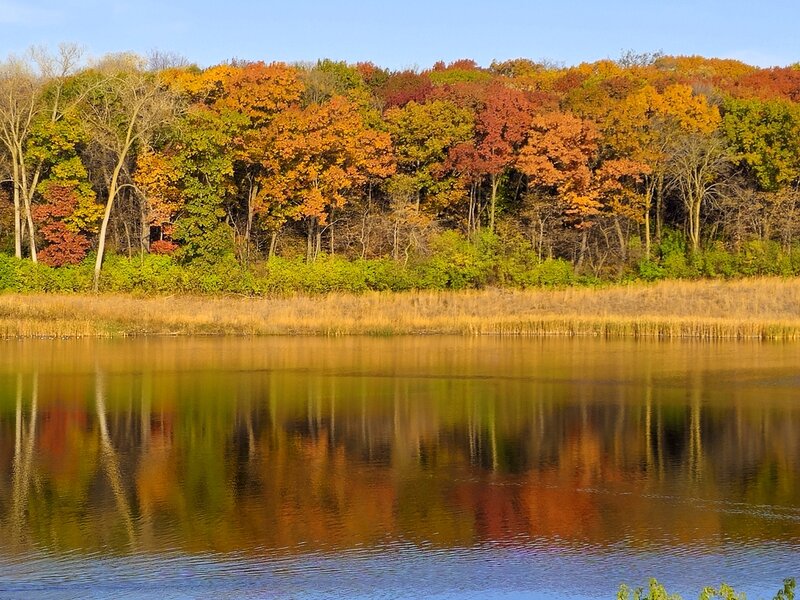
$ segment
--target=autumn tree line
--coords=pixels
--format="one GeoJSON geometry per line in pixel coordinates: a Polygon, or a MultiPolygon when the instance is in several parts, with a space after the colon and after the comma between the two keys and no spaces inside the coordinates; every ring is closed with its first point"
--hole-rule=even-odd
{"type": "Polygon", "coordinates": [[[87,62],[76,47],[64,45],[54,54],[37,50],[0,64],[0,243],[7,253],[0,266],[0,287],[19,287],[31,279],[58,281],[71,272],[69,287],[133,287],[142,269],[176,278],[230,273],[299,280],[338,270],[343,280],[360,276],[367,287],[387,288],[518,285],[606,278],[799,273],[800,67],[761,69],[733,60],[627,53],[618,59],[568,67],[522,59],[495,63],[485,69],[467,59],[422,70],[389,71],[370,63],[350,64],[325,60],[310,65],[235,61],[203,69],[174,56],[118,54],[87,62]],[[122,269],[126,285],[112,273],[122,269]]]}

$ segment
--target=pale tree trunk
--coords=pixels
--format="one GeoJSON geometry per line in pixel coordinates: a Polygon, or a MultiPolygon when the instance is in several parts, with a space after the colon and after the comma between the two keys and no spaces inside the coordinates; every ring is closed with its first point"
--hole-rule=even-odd
{"type": "Polygon", "coordinates": [[[367,204],[365,209],[362,211],[361,220],[361,229],[359,238],[359,242],[362,246],[361,253],[361,258],[365,259],[367,254],[368,238],[369,238],[368,227],[368,221],[372,206],[372,182],[370,182],[368,188],[367,204]]]}
{"type": "Polygon", "coordinates": [[[393,258],[395,261],[399,261],[399,220],[395,220],[393,231],[393,258]]]}
{"type": "Polygon", "coordinates": [[[696,198],[693,204],[692,211],[692,229],[691,236],[693,253],[698,253],[700,246],[700,218],[701,198],[696,198]]]}
{"type": "Polygon", "coordinates": [[[649,261],[651,257],[651,247],[652,243],[651,236],[651,214],[654,194],[655,196],[656,178],[649,178],[646,186],[645,195],[644,219],[645,241],[645,258],[649,261]]]}
{"type": "Polygon", "coordinates": [[[248,194],[247,209],[247,221],[245,233],[245,240],[249,245],[254,218],[254,200],[258,192],[258,186],[252,183],[248,194]]]}
{"type": "Polygon", "coordinates": [[[15,255],[17,259],[22,259],[22,230],[21,207],[20,198],[19,175],[19,170],[15,155],[12,156],[13,170],[13,191],[14,213],[15,237],[15,255]]]}
{"type": "Polygon", "coordinates": [[[30,186],[28,184],[28,176],[24,159],[24,152],[20,144],[18,145],[17,154],[20,163],[19,167],[19,171],[22,188],[23,201],[29,237],[29,251],[32,262],[37,263],[37,253],[35,239],[35,229],[32,214],[32,199],[39,176],[39,169],[37,168],[30,186]]]}
{"type": "Polygon", "coordinates": [[[135,123],[138,116],[138,110],[132,114],[130,122],[126,131],[126,137],[117,158],[117,162],[113,171],[109,185],[106,205],[99,235],[98,248],[94,271],[93,289],[96,293],[99,289],[99,281],[105,249],[105,245],[109,222],[114,202],[119,189],[119,178],[124,164],[128,154],[133,144],[133,139],[135,123]]]}
{"type": "Polygon", "coordinates": [[[335,235],[334,237],[335,212],[333,207],[331,207],[330,221],[329,228],[329,249],[332,257],[335,253],[335,235]]]}
{"type": "Polygon", "coordinates": [[[30,258],[34,263],[38,262],[35,238],[35,229],[32,217],[31,205],[28,199],[26,197],[25,208],[26,218],[28,230],[30,258]]]}
{"type": "Polygon", "coordinates": [[[473,234],[476,230],[475,222],[476,214],[475,216],[476,208],[475,210],[476,194],[476,186],[473,182],[470,186],[469,198],[468,227],[468,233],[473,234]]]}
{"type": "Polygon", "coordinates": [[[366,258],[367,250],[367,221],[369,212],[369,208],[362,214],[361,225],[361,229],[359,238],[359,242],[362,246],[361,251],[361,258],[362,260],[366,258]]]}
{"type": "Polygon", "coordinates": [[[268,255],[268,259],[272,259],[275,255],[277,242],[278,232],[276,231],[271,232],[269,250],[268,255]]]}
{"type": "Polygon", "coordinates": [[[696,171],[689,177],[684,189],[685,207],[687,211],[688,221],[688,231],[691,244],[691,248],[692,254],[697,254],[700,244],[700,210],[704,193],[703,181],[701,172],[696,171]]]}
{"type": "Polygon", "coordinates": [[[581,241],[579,253],[577,262],[576,266],[579,268],[582,266],[585,258],[585,254],[587,249],[588,235],[587,229],[583,229],[581,235],[581,241]]]}
{"type": "Polygon", "coordinates": [[[500,179],[497,174],[491,174],[491,188],[490,211],[490,215],[489,228],[491,233],[494,233],[495,229],[495,224],[496,202],[500,179]]]}
{"type": "Polygon", "coordinates": [[[257,184],[251,183],[247,198],[247,217],[245,233],[245,254],[246,262],[249,263],[250,255],[250,243],[254,218],[254,201],[258,192],[258,188],[257,184]]]}
{"type": "Polygon", "coordinates": [[[150,224],[148,218],[148,210],[145,199],[141,203],[140,218],[140,252],[142,253],[149,252],[150,242],[150,224]]]}
{"type": "Polygon", "coordinates": [[[663,182],[663,176],[659,175],[656,182],[655,193],[656,197],[655,214],[656,218],[655,227],[655,237],[656,241],[660,241],[662,235],[663,223],[663,193],[664,189],[663,182]]]}
{"type": "Polygon", "coordinates": [[[620,222],[618,216],[614,216],[614,226],[620,248],[620,256],[623,263],[627,262],[627,242],[620,222]]]}
{"type": "Polygon", "coordinates": [[[307,218],[307,251],[306,262],[309,263],[313,262],[316,258],[315,247],[315,234],[318,227],[316,218],[307,218]]]}
{"type": "Polygon", "coordinates": [[[124,158],[124,154],[116,166],[109,185],[108,194],[104,215],[99,235],[98,248],[94,271],[93,289],[96,293],[99,289],[99,280],[104,256],[106,239],[110,217],[114,202],[118,189],[118,181],[124,158]]]}

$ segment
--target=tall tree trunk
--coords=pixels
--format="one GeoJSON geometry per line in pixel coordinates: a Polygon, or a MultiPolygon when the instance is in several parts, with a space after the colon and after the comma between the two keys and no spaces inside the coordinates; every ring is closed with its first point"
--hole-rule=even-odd
{"type": "Polygon", "coordinates": [[[491,174],[491,188],[490,211],[489,228],[491,233],[494,233],[495,229],[495,221],[496,205],[497,195],[500,179],[497,174],[491,174]]]}
{"type": "Polygon", "coordinates": [[[35,191],[35,187],[38,182],[38,178],[39,174],[37,170],[31,184],[32,188],[28,186],[28,176],[24,160],[24,152],[21,145],[18,145],[17,152],[17,157],[19,161],[19,167],[18,171],[22,187],[23,206],[28,229],[29,239],[29,248],[30,258],[34,263],[38,262],[35,238],[35,228],[32,213],[32,197],[35,191]]]}
{"type": "Polygon", "coordinates": [[[245,232],[245,240],[249,245],[251,234],[254,218],[254,199],[257,193],[258,189],[257,185],[251,184],[247,199],[247,220],[245,232]]]}
{"type": "Polygon", "coordinates": [[[335,210],[332,205],[331,209],[329,229],[329,251],[332,257],[335,253],[335,239],[334,232],[335,214],[335,210]]]}
{"type": "Polygon", "coordinates": [[[393,230],[393,258],[395,261],[399,261],[399,220],[395,219],[393,230]]]}
{"type": "Polygon", "coordinates": [[[128,223],[123,219],[123,227],[125,234],[126,243],[128,259],[132,259],[132,245],[131,240],[130,229],[128,223]]]}
{"type": "Polygon", "coordinates": [[[15,255],[17,259],[22,259],[22,226],[20,195],[19,176],[19,170],[15,154],[12,155],[13,171],[13,190],[14,212],[15,238],[15,255]]]}
{"type": "Polygon", "coordinates": [[[117,164],[112,175],[108,190],[108,195],[102,223],[99,235],[97,256],[95,263],[93,285],[93,292],[99,291],[99,281],[102,264],[104,256],[106,239],[110,217],[113,206],[118,190],[118,181],[124,159],[124,155],[117,164]]]}
{"type": "Polygon", "coordinates": [[[470,184],[469,199],[468,227],[468,232],[471,236],[476,230],[475,223],[475,205],[476,187],[475,183],[470,184]]]}
{"type": "Polygon", "coordinates": [[[245,259],[246,263],[249,263],[250,253],[250,243],[253,223],[254,221],[254,201],[258,192],[258,188],[257,184],[251,183],[247,198],[247,218],[245,232],[245,259]]]}
{"type": "Polygon", "coordinates": [[[275,255],[278,233],[277,231],[271,231],[270,242],[268,254],[268,260],[273,258],[275,255]]]}
{"type": "Polygon", "coordinates": [[[38,262],[37,252],[35,238],[35,229],[32,216],[32,212],[30,202],[26,198],[25,207],[25,211],[27,224],[29,243],[30,258],[34,263],[38,262]]]}
{"type": "Polygon", "coordinates": [[[700,216],[701,198],[695,198],[692,205],[691,222],[691,233],[692,251],[694,255],[699,251],[700,245],[700,216]]]}
{"type": "Polygon", "coordinates": [[[614,226],[617,236],[620,248],[620,256],[623,263],[627,263],[627,242],[620,222],[618,216],[614,216],[614,226]]]}
{"type": "Polygon", "coordinates": [[[310,218],[307,218],[307,249],[306,262],[311,263],[313,259],[313,244],[314,224],[314,220],[310,218]]]}
{"type": "Polygon", "coordinates": [[[480,189],[479,187],[476,192],[476,206],[475,227],[476,227],[475,231],[478,232],[481,230],[481,214],[482,210],[480,189]]]}
{"type": "Polygon", "coordinates": [[[579,252],[578,257],[576,265],[579,269],[583,264],[587,247],[588,237],[588,230],[583,228],[581,235],[581,240],[579,252]]]}
{"type": "Polygon", "coordinates": [[[137,106],[130,116],[130,121],[128,124],[124,141],[121,145],[117,160],[109,185],[106,205],[99,235],[98,248],[94,271],[93,289],[96,293],[99,289],[99,281],[102,264],[104,257],[106,239],[111,212],[119,189],[119,179],[121,172],[130,150],[134,142],[134,130],[138,116],[140,107],[137,106]]]}
{"type": "Polygon", "coordinates": [[[140,231],[139,238],[140,252],[143,253],[149,252],[150,242],[150,224],[148,220],[146,200],[143,200],[140,205],[140,231]]]}
{"type": "Polygon", "coordinates": [[[656,215],[655,236],[656,241],[660,241],[662,235],[663,221],[663,175],[658,175],[657,177],[655,190],[656,198],[655,217],[656,215]]]}
{"type": "Polygon", "coordinates": [[[651,257],[651,247],[652,243],[651,238],[651,214],[653,203],[653,197],[655,193],[655,178],[648,178],[645,190],[645,204],[643,213],[644,219],[645,245],[645,259],[649,261],[651,257]]]}

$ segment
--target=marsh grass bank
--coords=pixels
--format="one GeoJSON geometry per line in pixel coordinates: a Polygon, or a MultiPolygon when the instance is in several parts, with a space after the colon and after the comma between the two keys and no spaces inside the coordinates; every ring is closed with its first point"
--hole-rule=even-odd
{"type": "Polygon", "coordinates": [[[54,294],[9,294],[0,296],[0,338],[164,335],[391,335],[414,334],[508,335],[575,335],[619,337],[800,339],[800,280],[756,279],[729,282],[716,281],[670,282],[601,288],[572,288],[557,290],[483,290],[479,291],[340,294],[262,298],[229,297],[54,294]]]}

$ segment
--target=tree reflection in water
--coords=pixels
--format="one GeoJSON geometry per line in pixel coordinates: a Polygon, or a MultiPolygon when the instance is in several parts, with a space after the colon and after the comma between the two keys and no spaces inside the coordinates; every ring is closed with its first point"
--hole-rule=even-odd
{"type": "Polygon", "coordinates": [[[492,543],[514,547],[534,541],[568,549],[600,549],[624,545],[634,552],[680,544],[711,552],[733,542],[748,545],[800,542],[800,404],[796,401],[797,351],[788,346],[536,340],[480,340],[436,338],[423,340],[187,340],[26,343],[5,354],[0,365],[0,530],[6,553],[45,548],[57,551],[156,552],[167,550],[283,554],[375,547],[398,540],[450,549],[492,543]]]}

